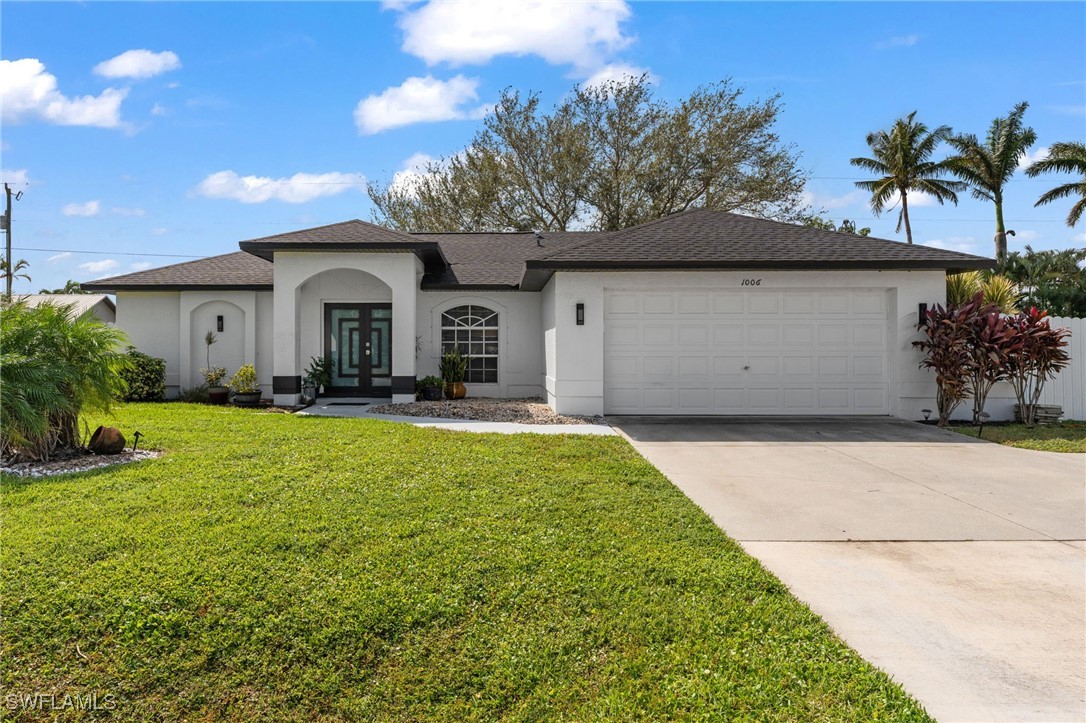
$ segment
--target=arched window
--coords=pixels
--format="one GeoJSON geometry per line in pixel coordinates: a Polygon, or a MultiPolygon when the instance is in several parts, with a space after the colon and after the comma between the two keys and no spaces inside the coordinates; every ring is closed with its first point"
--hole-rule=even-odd
{"type": "Polygon", "coordinates": [[[441,323],[441,347],[442,353],[457,347],[468,359],[467,383],[497,383],[499,346],[498,313],[485,307],[476,305],[461,305],[442,312],[441,323]]]}

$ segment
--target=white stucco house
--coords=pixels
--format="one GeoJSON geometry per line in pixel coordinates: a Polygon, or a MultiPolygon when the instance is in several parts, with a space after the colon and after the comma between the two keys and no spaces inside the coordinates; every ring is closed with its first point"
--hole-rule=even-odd
{"type": "Polygon", "coordinates": [[[918,419],[922,408],[935,408],[933,374],[918,367],[920,355],[913,349],[920,305],[944,302],[946,272],[992,267],[990,259],[938,249],[809,228],[709,210],[693,210],[620,231],[545,233],[403,233],[357,220],[240,242],[240,252],[85,283],[83,289],[116,294],[116,322],[142,352],[165,358],[170,390],[197,385],[206,362],[205,332],[217,331],[211,362],[232,372],[243,363],[254,362],[264,391],[281,404],[298,402],[303,372],[312,357],[327,355],[337,360],[332,394],[412,401],[417,378],[437,372],[441,351],[457,344],[470,356],[469,395],[511,397],[543,396],[557,412],[572,414],[742,415],[891,415],[918,419]]]}

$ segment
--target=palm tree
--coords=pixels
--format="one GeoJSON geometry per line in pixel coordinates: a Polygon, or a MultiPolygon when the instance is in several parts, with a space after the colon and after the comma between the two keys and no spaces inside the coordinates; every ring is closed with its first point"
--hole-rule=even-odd
{"type": "Polygon", "coordinates": [[[956,181],[948,181],[940,178],[946,171],[945,162],[934,162],[930,159],[938,144],[950,137],[951,129],[944,125],[931,130],[924,124],[915,121],[916,111],[896,121],[889,131],[875,131],[865,138],[873,154],[872,158],[859,157],[850,159],[851,164],[882,175],[879,179],[855,182],[856,187],[872,192],[871,207],[877,217],[892,202],[896,193],[900,199],[901,206],[898,218],[897,233],[904,225],[908,243],[912,244],[912,231],[908,213],[908,191],[922,191],[934,197],[941,203],[948,201],[958,204],[956,191],[964,190],[965,185],[956,181]]]}
{"type": "Polygon", "coordinates": [[[1080,198],[1072,207],[1067,218],[1068,226],[1073,227],[1077,224],[1086,208],[1086,144],[1079,142],[1061,142],[1052,144],[1047,158],[1034,163],[1026,169],[1026,175],[1032,178],[1042,173],[1052,172],[1069,173],[1082,176],[1081,180],[1057,186],[1042,195],[1034,206],[1040,206],[1055,200],[1078,194],[1080,198]]]}
{"type": "Polygon", "coordinates": [[[967,184],[974,198],[991,201],[995,204],[996,218],[995,250],[997,259],[1005,259],[1007,251],[1006,236],[1003,214],[1003,193],[1004,187],[1015,171],[1021,159],[1036,141],[1036,135],[1032,128],[1023,126],[1023,118],[1029,103],[1023,102],[1016,105],[1007,116],[993,119],[986,140],[982,143],[972,134],[953,136],[948,140],[959,154],[947,160],[949,170],[967,184]]]}

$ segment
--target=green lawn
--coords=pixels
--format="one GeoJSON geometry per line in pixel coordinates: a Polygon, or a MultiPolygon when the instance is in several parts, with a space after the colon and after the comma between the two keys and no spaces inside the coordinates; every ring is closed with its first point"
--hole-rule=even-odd
{"type": "MultiPolygon", "coordinates": [[[[112,720],[696,720],[928,720],[916,701],[836,639],[826,626],[619,438],[475,435],[361,420],[308,418],[224,408],[173,404],[123,406],[111,423],[169,453],[158,460],[48,480],[3,479],[1,675],[4,694],[115,695],[112,720]]],[[[6,713],[12,719],[40,719],[41,713],[6,713]]]]}
{"type": "MultiPolygon", "coordinates": [[[[1004,445],[1031,450],[1067,453],[1086,453],[1086,421],[1064,420],[1057,425],[1028,428],[1020,424],[1001,424],[984,426],[981,438],[1004,445]]],[[[966,435],[976,437],[978,430],[972,426],[951,426],[950,430],[966,435]]]]}

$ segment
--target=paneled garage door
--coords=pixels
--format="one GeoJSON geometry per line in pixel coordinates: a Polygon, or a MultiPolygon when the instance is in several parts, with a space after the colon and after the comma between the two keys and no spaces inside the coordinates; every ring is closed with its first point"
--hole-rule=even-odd
{"type": "Polygon", "coordinates": [[[782,291],[608,290],[605,299],[605,357],[604,366],[605,412],[609,414],[831,415],[850,414],[885,414],[889,413],[887,292],[883,290],[842,289],[838,290],[782,291]]]}

